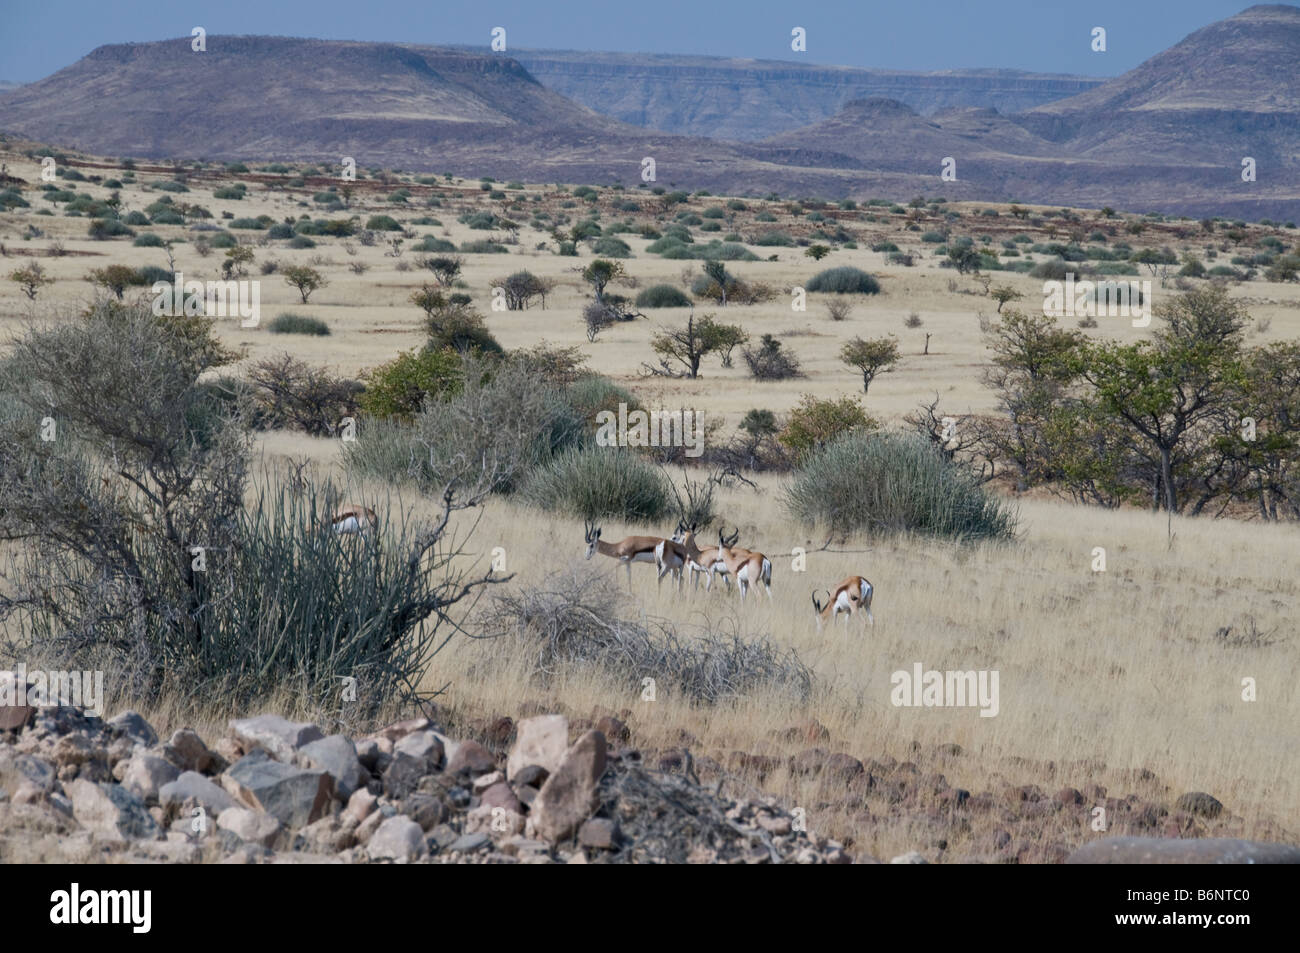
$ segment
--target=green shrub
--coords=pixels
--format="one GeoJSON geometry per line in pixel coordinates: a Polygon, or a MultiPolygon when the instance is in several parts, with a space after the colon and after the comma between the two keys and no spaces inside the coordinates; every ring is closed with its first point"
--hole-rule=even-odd
{"type": "Polygon", "coordinates": [[[395,418],[410,421],[422,410],[430,398],[442,399],[459,389],[461,378],[461,360],[457,353],[448,349],[423,348],[402,353],[395,359],[371,371],[364,380],[366,389],[360,398],[361,409],[370,416],[378,418],[395,418]]]}
{"type": "Polygon", "coordinates": [[[402,225],[389,215],[374,215],[368,219],[365,227],[370,230],[375,231],[402,231],[402,225]]]}
{"type": "Polygon", "coordinates": [[[625,259],[631,256],[630,246],[624,241],[615,237],[607,236],[599,239],[593,244],[593,253],[599,257],[625,259]]]}
{"type": "Polygon", "coordinates": [[[266,327],[269,332],[275,334],[296,334],[316,336],[326,336],[330,334],[329,326],[318,318],[286,312],[275,317],[266,327]]]}
{"type": "Polygon", "coordinates": [[[88,229],[88,235],[95,240],[104,240],[119,237],[133,237],[136,233],[121,221],[116,219],[93,219],[88,229]]]}
{"type": "Polygon", "coordinates": [[[759,236],[753,243],[760,246],[793,246],[795,243],[794,239],[787,233],[779,231],[769,231],[759,236]]]}
{"type": "Polygon", "coordinates": [[[850,266],[840,266],[822,271],[809,280],[806,287],[809,292],[876,294],[880,291],[879,283],[873,276],[857,268],[850,266]]]}
{"type": "Polygon", "coordinates": [[[533,472],[520,488],[520,496],[533,505],[553,513],[563,513],[590,520],[612,518],[637,523],[659,522],[672,511],[671,489],[661,471],[630,450],[613,447],[590,446],[563,454],[533,472]]]}
{"type": "Polygon", "coordinates": [[[833,528],[836,533],[865,532],[873,535],[911,532],[957,540],[1008,539],[1015,535],[1017,518],[1009,503],[990,494],[966,468],[947,459],[922,438],[908,434],[846,434],[808,456],[786,492],[785,503],[792,515],[806,525],[833,528]]]}
{"type": "Polygon", "coordinates": [[[153,233],[142,233],[136,237],[133,243],[133,247],[162,247],[165,243],[161,237],[153,233]]]}
{"type": "Polygon", "coordinates": [[[444,253],[456,251],[456,246],[450,241],[436,238],[432,236],[426,236],[411,246],[411,251],[431,253],[444,253]]]}
{"type": "Polygon", "coordinates": [[[660,284],[645,289],[636,296],[635,303],[638,308],[686,307],[691,305],[691,299],[683,292],[674,286],[666,284],[660,284]]]}
{"type": "Polygon", "coordinates": [[[493,254],[507,254],[509,250],[505,246],[486,239],[470,241],[463,242],[459,250],[464,253],[493,254]]]}

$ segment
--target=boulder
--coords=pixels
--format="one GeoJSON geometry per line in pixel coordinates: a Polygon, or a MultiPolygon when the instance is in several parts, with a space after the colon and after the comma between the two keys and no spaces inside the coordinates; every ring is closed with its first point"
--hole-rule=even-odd
{"type": "Polygon", "coordinates": [[[274,761],[261,752],[255,752],[246,756],[228,769],[224,776],[234,787],[240,800],[248,806],[266,812],[291,829],[296,829],[316,821],[328,811],[333,791],[333,779],[324,771],[304,769],[274,761]]]}
{"type": "Polygon", "coordinates": [[[159,802],[168,816],[172,816],[184,806],[185,802],[191,800],[211,815],[217,816],[229,807],[237,806],[236,801],[224,790],[212,781],[196,772],[183,772],[176,780],[165,784],[159,789],[159,802]]]}
{"type": "Polygon", "coordinates": [[[346,800],[359,788],[363,786],[365,777],[355,747],[345,735],[337,734],[305,745],[300,749],[300,754],[310,766],[326,772],[333,779],[337,796],[342,800],[346,800]]]}
{"type": "Polygon", "coordinates": [[[597,806],[599,783],[606,767],[606,740],[601,732],[593,730],[586,733],[568,749],[560,763],[542,787],[532,806],[529,822],[540,837],[552,843],[572,837],[597,806]]]}
{"type": "Polygon", "coordinates": [[[182,771],[195,771],[202,774],[208,774],[213,767],[216,759],[197,733],[190,729],[181,729],[174,732],[162,750],[162,756],[182,771]]]}
{"type": "Polygon", "coordinates": [[[265,714],[247,719],[232,719],[229,724],[230,730],[245,752],[250,752],[257,748],[261,748],[283,762],[290,760],[294,751],[309,743],[324,738],[323,732],[315,724],[292,722],[278,715],[265,714]]]}
{"type": "Polygon", "coordinates": [[[521,720],[518,724],[516,741],[507,759],[506,772],[507,779],[514,780],[526,768],[533,765],[540,767],[548,774],[554,773],[568,749],[568,721],[564,715],[542,715],[521,720]]]}
{"type": "Polygon", "coordinates": [[[382,822],[366,842],[366,851],[372,859],[388,859],[402,864],[426,855],[428,850],[423,831],[419,824],[402,815],[395,815],[382,822]]]}
{"type": "Polygon", "coordinates": [[[1176,808],[1187,813],[1212,819],[1217,817],[1222,813],[1223,807],[1222,803],[1212,796],[1203,792],[1189,792],[1181,795],[1175,802],[1176,808]]]}
{"type": "Polygon", "coordinates": [[[273,849],[282,838],[283,828],[279,821],[266,813],[243,807],[236,806],[225,809],[217,817],[217,828],[228,831],[243,841],[273,849]]]}
{"type": "Polygon", "coordinates": [[[165,785],[177,780],[181,773],[175,765],[157,756],[141,753],[119,764],[119,768],[125,766],[121,773],[120,782],[122,786],[147,804],[158,804],[161,788],[165,785]]]}
{"type": "Polygon", "coordinates": [[[160,828],[148,811],[143,801],[119,785],[93,782],[77,779],[65,786],[76,820],[85,828],[118,842],[156,836],[160,832],[160,828]]]}

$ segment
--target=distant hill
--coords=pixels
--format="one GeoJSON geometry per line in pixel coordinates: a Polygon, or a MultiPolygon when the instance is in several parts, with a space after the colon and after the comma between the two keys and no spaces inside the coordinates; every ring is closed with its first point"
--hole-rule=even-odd
{"type": "Polygon", "coordinates": [[[992,108],[1003,114],[1020,112],[1094,88],[1104,81],[1098,78],[989,69],[916,72],[802,64],[786,61],[694,56],[514,49],[510,54],[544,86],[602,113],[634,125],[679,134],[746,141],[763,139],[829,117],[854,99],[892,98],[925,115],[957,107],[992,108]]]}
{"type": "MultiPolygon", "coordinates": [[[[482,50],[285,38],[208,36],[207,52],[192,53],[188,39],[102,47],[54,75],[0,95],[0,129],[43,142],[109,155],[337,162],[351,155],[359,165],[535,181],[639,184],[643,156],[656,159],[658,185],[732,193],[901,198],[919,194],[1254,218],[1300,219],[1300,8],[1261,5],[1203,29],[1121,77],[1014,115],[984,107],[952,106],[929,113],[889,97],[849,98],[819,121],[751,142],[656,131],[594,111],[546,87],[515,58],[482,50]],[[1241,182],[1241,157],[1257,160],[1257,182],[1241,182]],[[939,179],[944,157],[956,160],[957,182],[939,179]]],[[[730,98],[689,91],[700,75],[688,72],[669,83],[661,107],[685,109],[677,125],[723,124],[730,98]]],[[[783,124],[798,97],[814,99],[813,86],[784,86],[776,76],[736,93],[737,102],[784,103],[783,124]]],[[[848,86],[830,89],[809,112],[826,112],[848,86]]],[[[745,83],[763,73],[753,66],[745,83]]]]}

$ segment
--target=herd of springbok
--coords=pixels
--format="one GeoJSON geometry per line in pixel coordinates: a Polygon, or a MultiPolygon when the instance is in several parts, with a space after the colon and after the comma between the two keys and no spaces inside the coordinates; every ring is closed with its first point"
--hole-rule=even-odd
{"type": "MultiPolygon", "coordinates": [[[[751,586],[761,585],[771,601],[772,561],[762,553],[737,546],[739,529],[729,537],[720,529],[717,545],[700,546],[697,536],[697,526],[680,522],[672,537],[629,536],[614,544],[601,540],[601,528],[588,521],[585,526],[586,554],[588,560],[597,553],[617,560],[626,567],[629,590],[632,584],[631,567],[634,562],[655,563],[660,587],[664,576],[671,574],[680,591],[685,576],[689,576],[692,589],[698,590],[699,574],[706,576],[706,593],[711,591],[715,576],[721,575],[729,590],[734,577],[742,604],[751,586]]],[[[861,609],[869,625],[874,623],[871,605],[874,590],[870,582],[859,574],[843,580],[827,593],[826,603],[819,602],[816,590],[812,596],[818,628],[826,621],[835,622],[843,613],[845,623],[861,609]]],[[[373,509],[355,504],[344,504],[333,514],[332,523],[335,534],[358,535],[363,541],[374,535],[379,524],[373,509]]]]}
{"type": "MultiPolygon", "coordinates": [[[[597,553],[616,559],[626,567],[629,588],[631,588],[631,565],[635,562],[655,563],[660,586],[665,576],[671,574],[680,590],[685,575],[689,575],[692,588],[698,590],[699,573],[706,576],[706,592],[711,591],[715,575],[721,575],[729,589],[734,576],[742,603],[750,588],[761,583],[767,596],[771,599],[772,562],[763,552],[737,547],[739,529],[728,538],[721,529],[717,545],[700,546],[696,533],[698,527],[680,522],[672,537],[630,536],[616,543],[601,541],[601,528],[587,521],[585,528],[586,559],[597,553]]],[[[845,624],[859,610],[864,611],[867,623],[874,624],[871,606],[873,587],[863,576],[855,575],[842,580],[829,594],[824,604],[818,600],[816,591],[811,595],[819,628],[825,620],[836,621],[843,613],[845,624]]]]}

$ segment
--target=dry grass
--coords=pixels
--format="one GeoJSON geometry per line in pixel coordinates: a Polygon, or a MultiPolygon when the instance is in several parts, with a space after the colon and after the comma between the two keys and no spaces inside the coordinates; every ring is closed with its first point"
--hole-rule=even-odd
{"type": "MultiPolygon", "coordinates": [[[[1293,770],[1300,713],[1300,647],[1292,623],[1300,594],[1300,527],[1175,518],[1170,541],[1164,518],[1137,511],[1106,512],[1038,498],[1021,501],[1022,535],[1014,544],[960,547],[924,539],[846,539],[826,551],[786,517],[778,502],[781,479],[766,477],[755,491],[725,490],[720,511],[745,544],[773,557],[775,601],[741,605],[725,592],[676,596],[667,582],[657,591],[651,567],[634,566],[634,609],[681,624],[738,624],[798,653],[818,677],[814,699],[803,705],[763,693],[703,710],[663,690],[653,703],[627,691],[627,673],[564,669],[542,688],[528,680],[529,657],[504,641],[459,640],[437,659],[425,689],[448,687],[442,701],[458,719],[519,713],[525,701],[586,716],[593,708],[630,709],[635,742],[654,749],[676,744],[683,730],[698,739],[697,751],[724,760],[731,750],[793,752],[804,745],[778,740],[784,730],[816,717],[831,732],[828,747],[864,758],[888,755],[945,773],[950,783],[978,792],[1005,783],[1104,784],[1117,794],[1145,790],[1133,772],[1149,768],[1164,786],[1147,793],[1207,790],[1247,820],[1247,833],[1269,821],[1300,830],[1300,776],[1293,770]],[[999,671],[1002,709],[996,718],[980,718],[974,710],[896,708],[890,704],[890,674],[919,662],[930,668],[999,671]],[[876,625],[816,630],[809,594],[853,572],[874,583],[876,625]],[[1215,632],[1250,621],[1277,640],[1268,645],[1228,645],[1215,632]],[[946,741],[962,745],[964,756],[945,762],[931,751],[946,741]],[[806,573],[794,573],[788,553],[807,547],[806,573]],[[1243,677],[1258,682],[1258,701],[1241,701],[1243,677]],[[1094,546],[1106,548],[1107,571],[1092,572],[1094,546]]],[[[976,311],[993,316],[997,304],[982,295],[953,293],[931,256],[915,269],[889,267],[865,245],[886,236],[929,257],[917,233],[865,224],[869,240],[814,267],[797,248],[755,249],[778,262],[728,263],[729,272],[783,289],[802,282],[822,267],[853,264],[880,276],[884,293],[857,301],[850,319],[832,323],[813,295],[805,313],[791,312],[788,295],[758,307],[709,308],[752,334],[813,331],[790,341],[808,377],[759,385],[709,359],[699,381],[643,379],[638,372],[656,326],[685,319],[685,310],[653,310],[650,320],[617,325],[589,346],[579,316],[587,290],[576,272],[586,260],[527,251],[547,236],[526,227],[511,255],[468,255],[464,277],[494,333],[507,349],[547,342],[581,345],[595,368],[638,390],[648,405],[691,406],[723,415],[731,428],[752,406],[787,412],[804,392],[830,397],[859,390],[860,378],[837,359],[844,338],[897,333],[904,359],[871,387],[868,411],[891,424],[937,392],[948,413],[995,409],[977,373],[985,360],[976,311]],[[545,310],[488,313],[490,280],[523,267],[560,281],[545,310]],[[924,321],[922,330],[903,326],[913,311],[924,321]],[[920,356],[926,332],[933,333],[928,357],[920,356]]],[[[357,248],[369,271],[352,276],[342,251],[323,238],[315,250],[257,249],[287,266],[321,254],[340,262],[306,307],[278,276],[262,277],[263,321],[287,309],[327,320],[332,335],[288,340],[226,321],[219,333],[256,360],[289,347],[301,359],[354,375],[422,342],[421,315],[405,300],[422,275],[398,272],[381,247],[357,248]]],[[[39,249],[58,239],[75,255],[39,259],[59,284],[40,294],[33,314],[46,319],[84,305],[92,293],[84,272],[111,262],[166,264],[160,250],[85,240],[86,220],[32,215],[0,216],[0,238],[12,249],[39,249]],[[23,243],[18,233],[28,221],[48,230],[45,238],[23,243]]],[[[488,507],[474,537],[482,564],[501,545],[516,587],[534,585],[583,557],[582,525],[496,499],[488,507]]],[[[858,837],[860,847],[884,857],[918,847],[906,825],[859,829],[828,787],[778,772],[764,786],[809,811],[811,828],[858,837]]],[[[275,432],[259,438],[266,466],[310,457],[317,478],[341,479],[337,443],[275,432]]],[[[1294,288],[1256,283],[1237,290],[1271,326],[1259,341],[1296,337],[1300,330],[1294,288]]],[[[202,189],[192,200],[240,215],[321,215],[280,194],[255,191],[243,202],[221,202],[202,189]]],[[[645,239],[624,234],[636,257],[625,264],[642,286],[678,282],[684,263],[644,255],[645,239]]],[[[0,339],[30,312],[15,285],[0,281],[0,339]]],[[[429,209],[449,227],[416,229],[460,242],[485,235],[455,224],[456,208],[429,209]]],[[[177,267],[193,276],[214,277],[220,252],[205,260],[182,244],[177,267]]],[[[970,228],[999,238],[1030,228],[1005,216],[970,228]]],[[[1089,333],[1132,339],[1144,333],[1118,318],[1089,333]]],[[[1035,301],[1042,283],[1020,275],[997,276],[1035,301]]],[[[164,708],[145,712],[164,726],[196,717],[164,708]]],[[[10,172],[38,182],[36,164],[10,156],[10,172]]],[[[227,716],[217,699],[200,729],[218,729],[227,716]]],[[[1086,810],[1062,820],[1076,840],[1086,829],[1086,810]]],[[[127,207],[142,207],[159,194],[126,189],[127,207]]],[[[350,494],[382,500],[383,487],[351,487],[350,494]]],[[[31,259],[0,259],[5,273],[31,259]]],[[[607,524],[604,536],[616,540],[625,528],[607,524]]],[[[267,700],[267,707],[293,708],[290,699],[267,700]]],[[[484,201],[468,182],[465,202],[484,201]]]]}

